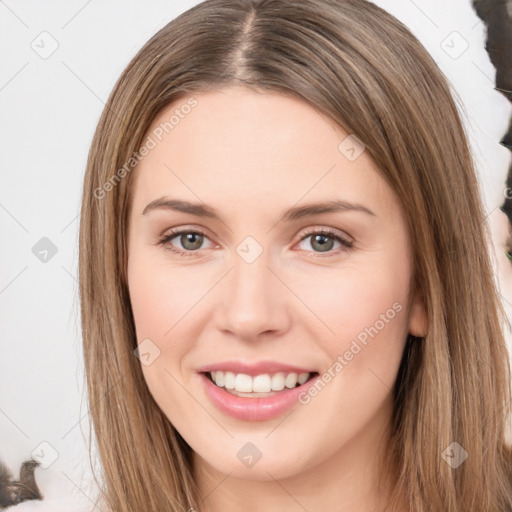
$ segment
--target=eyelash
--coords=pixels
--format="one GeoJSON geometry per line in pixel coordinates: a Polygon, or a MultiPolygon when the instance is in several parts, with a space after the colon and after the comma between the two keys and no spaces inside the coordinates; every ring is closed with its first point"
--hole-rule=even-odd
{"type": "MultiPolygon", "coordinates": [[[[165,249],[184,257],[197,257],[200,250],[190,251],[184,251],[171,246],[166,246],[166,244],[179,235],[184,234],[196,234],[201,235],[207,238],[206,233],[199,229],[177,229],[164,236],[157,244],[162,245],[165,249]]],[[[305,233],[300,240],[299,243],[313,235],[322,235],[331,238],[340,243],[342,247],[339,251],[350,251],[353,247],[353,242],[350,241],[342,237],[332,230],[324,228],[320,228],[309,231],[305,233]]],[[[326,255],[321,255],[321,253],[314,253],[318,256],[312,256],[324,258],[336,256],[340,252],[330,253],[326,255]]]]}

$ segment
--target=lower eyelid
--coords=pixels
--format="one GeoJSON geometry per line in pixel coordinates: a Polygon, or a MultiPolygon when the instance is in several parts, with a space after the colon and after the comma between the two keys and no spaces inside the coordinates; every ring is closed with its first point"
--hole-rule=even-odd
{"type": "MultiPolygon", "coordinates": [[[[353,247],[353,242],[343,237],[336,233],[325,230],[320,230],[303,234],[296,245],[313,236],[318,235],[322,235],[331,238],[340,243],[341,247],[336,250],[327,251],[324,256],[322,252],[306,251],[306,252],[316,256],[323,257],[334,256],[340,253],[340,252],[349,250],[353,247]]],[[[189,229],[191,230],[182,230],[169,233],[163,236],[159,242],[160,245],[164,246],[166,249],[178,254],[190,256],[198,255],[203,249],[190,250],[175,248],[177,247],[165,247],[165,245],[170,243],[173,239],[185,234],[195,234],[202,235],[204,239],[208,240],[211,244],[215,245],[210,239],[208,235],[202,231],[189,229]]]]}

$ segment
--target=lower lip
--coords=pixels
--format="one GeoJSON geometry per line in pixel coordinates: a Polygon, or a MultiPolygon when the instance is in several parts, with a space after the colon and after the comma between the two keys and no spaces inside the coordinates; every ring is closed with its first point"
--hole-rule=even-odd
{"type": "Polygon", "coordinates": [[[265,421],[279,416],[286,412],[294,406],[299,403],[298,398],[301,393],[307,392],[308,388],[315,383],[319,376],[317,375],[302,385],[291,389],[286,389],[267,397],[260,397],[254,398],[237,396],[230,393],[223,388],[217,386],[204,374],[199,374],[204,384],[206,393],[215,406],[222,412],[235,418],[247,421],[265,421]]]}

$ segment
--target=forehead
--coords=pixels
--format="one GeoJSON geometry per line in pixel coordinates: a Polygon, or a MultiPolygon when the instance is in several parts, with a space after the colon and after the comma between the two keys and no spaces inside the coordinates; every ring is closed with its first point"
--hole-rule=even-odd
{"type": "Polygon", "coordinates": [[[354,146],[353,137],[330,119],[301,99],[277,93],[260,93],[241,87],[234,87],[212,92],[198,93],[184,97],[168,106],[156,117],[147,133],[145,140],[151,139],[153,147],[134,170],[135,202],[152,200],[167,193],[181,192],[191,199],[232,199],[243,194],[249,204],[262,199],[275,202],[294,203],[306,196],[308,200],[324,199],[327,193],[334,199],[338,190],[346,200],[359,201],[367,195],[381,196],[383,200],[389,200],[392,193],[383,182],[373,161],[365,150],[356,158],[347,158],[346,148],[352,145],[358,153],[365,147],[354,146]]]}

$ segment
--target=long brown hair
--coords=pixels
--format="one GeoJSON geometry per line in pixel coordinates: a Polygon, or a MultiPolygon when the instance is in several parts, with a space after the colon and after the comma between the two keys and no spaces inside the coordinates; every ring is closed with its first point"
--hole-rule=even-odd
{"type": "Polygon", "coordinates": [[[130,62],[115,85],[97,126],[88,159],[83,191],[79,245],[79,272],[83,339],[89,404],[101,463],[101,502],[114,512],[154,512],[199,509],[200,501],[192,474],[192,452],[149,394],[135,350],[137,343],[126,278],[126,241],[132,179],[139,149],[155,116],[172,102],[188,102],[195,94],[240,84],[260,92],[273,91],[301,98],[361,141],[400,200],[408,220],[413,245],[416,283],[422,289],[430,325],[425,338],[408,338],[394,392],[395,400],[391,449],[399,470],[389,510],[393,510],[401,494],[410,500],[411,511],[447,512],[512,510],[511,457],[504,430],[511,400],[509,358],[502,330],[505,318],[494,280],[488,250],[490,239],[472,159],[449,83],[426,50],[404,25],[380,8],[363,0],[207,0],[184,12],[153,36],[130,62]],[[457,468],[446,461],[452,456],[455,442],[469,455],[457,468]]]}

